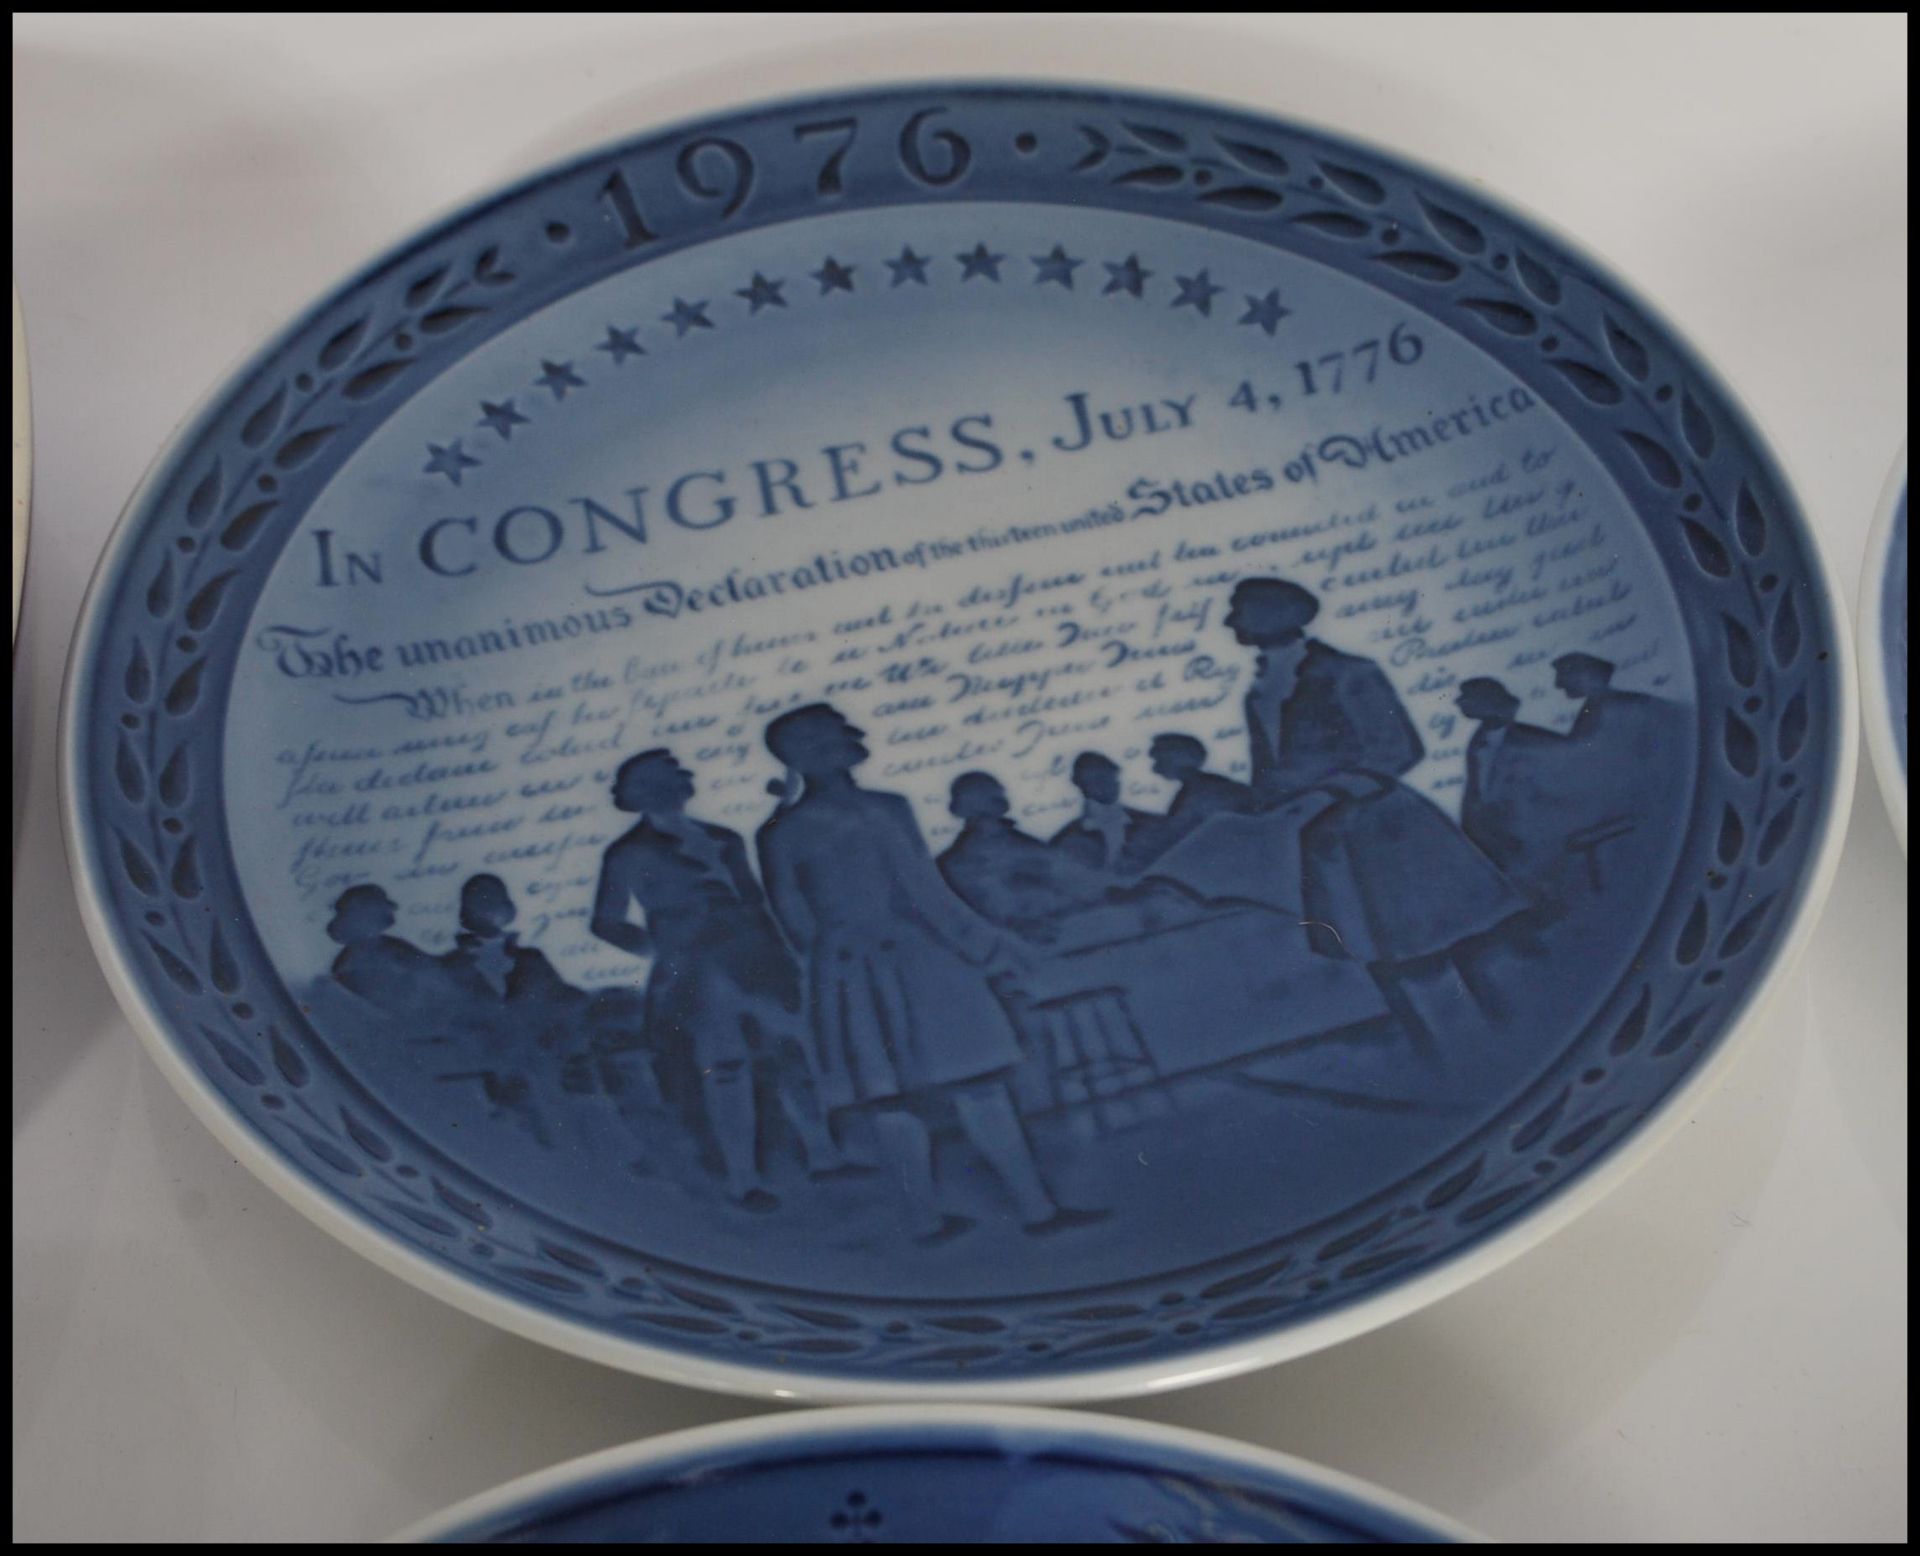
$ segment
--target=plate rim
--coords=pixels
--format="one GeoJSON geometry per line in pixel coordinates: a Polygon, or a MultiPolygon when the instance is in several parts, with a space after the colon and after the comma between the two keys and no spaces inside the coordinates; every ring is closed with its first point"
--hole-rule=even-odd
{"type": "Polygon", "coordinates": [[[1896,747],[1891,718],[1891,698],[1882,641],[1884,622],[1883,598],[1889,567],[1895,514],[1907,489],[1908,447],[1904,440],[1880,492],[1864,555],[1857,594],[1855,655],[1861,688],[1861,721],[1872,767],[1890,821],[1904,855],[1907,850],[1908,777],[1896,747]]]}
{"type": "Polygon", "coordinates": [[[1771,430],[1695,340],[1598,248],[1522,202],[1397,147],[1263,104],[1077,77],[985,75],[870,80],[755,98],[643,125],[452,201],[311,298],[214,380],[158,450],[125,504],[95,564],[76,621],[62,685],[57,756],[62,833],[83,924],[118,1005],[169,1082],[228,1151],[286,1201],[362,1256],[475,1318],[568,1353],[668,1382],[754,1398],[829,1403],[923,1400],[1064,1403],[1146,1396],[1198,1385],[1297,1358],[1381,1327],[1469,1286],[1555,1234],[1610,1194],[1665,1146],[1721,1081],[1788,979],[1816,926],[1839,865],[1855,784],[1860,718],[1853,635],[1831,560],[1771,430]],[[1518,1220],[1401,1282],[1300,1322],[1146,1361],[1078,1368],[1030,1377],[944,1382],[850,1376],[721,1359],[614,1333],[483,1286],[392,1240],[293,1168],[239,1117],[179,1050],[132,975],[84,842],[91,828],[74,779],[86,661],[105,624],[102,603],[127,559],[137,512],[231,386],[276,357],[303,327],[342,294],[495,204],[607,155],[712,125],[817,104],[906,92],[987,91],[1088,93],[1250,115],[1355,147],[1446,185],[1470,187],[1476,198],[1553,239],[1604,276],[1623,301],[1660,326],[1695,373],[1747,424],[1759,459],[1776,476],[1807,559],[1807,582],[1830,621],[1835,725],[1828,804],[1798,894],[1766,964],[1733,1005],[1718,1043],[1613,1147],[1518,1220]]]}
{"type": "Polygon", "coordinates": [[[17,649],[27,569],[31,546],[32,426],[29,352],[21,300],[16,282],[11,284],[13,343],[13,434],[14,442],[12,531],[13,535],[12,644],[17,649]]]}
{"type": "Polygon", "coordinates": [[[1463,1543],[1489,1543],[1486,1537],[1402,1494],[1292,1454],[1202,1430],[1087,1411],[1019,1405],[965,1403],[916,1405],[856,1405],[794,1411],[780,1410],[640,1438],[516,1477],[413,1523],[382,1543],[411,1544],[440,1540],[478,1520],[606,1476],[737,1448],[816,1441],[875,1432],[906,1434],[916,1430],[949,1427],[1075,1435],[1117,1445],[1179,1449],[1355,1501],[1463,1543]]]}

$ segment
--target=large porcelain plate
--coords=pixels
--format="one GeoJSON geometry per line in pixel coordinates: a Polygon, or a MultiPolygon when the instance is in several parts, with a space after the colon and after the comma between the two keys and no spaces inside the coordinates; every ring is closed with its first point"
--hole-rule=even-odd
{"type": "Polygon", "coordinates": [[[765,1417],[654,1439],[560,1466],[462,1504],[408,1534],[413,1543],[513,1543],[1451,1543],[1475,1538],[1444,1519],[1376,1489],[1289,1458],[1192,1432],[1080,1413],[1027,1408],[861,1408],[765,1417]]]}
{"type": "Polygon", "coordinates": [[[1908,636],[1907,462],[1904,450],[1886,482],[1869,540],[1857,608],[1859,664],[1863,688],[1864,728],[1877,779],[1900,842],[1905,847],[1907,816],[1908,636]]]}
{"type": "Polygon", "coordinates": [[[1853,709],[1840,617],[1790,490],[1730,393],[1657,315],[1567,243],[1437,174],[1284,122],[1204,105],[1080,90],[953,85],[782,104],[636,139],[500,193],[405,245],[311,309],[232,380],[157,465],[108,551],[79,631],[64,740],[74,863],[100,953],[161,1064],[233,1151],[341,1236],[405,1276],[518,1331],[624,1366],[722,1387],[830,1397],[944,1391],[1076,1397],[1182,1383],[1328,1344],[1464,1283],[1594,1200],[1682,1114],[1808,920],[1849,791],[1853,709]]]}

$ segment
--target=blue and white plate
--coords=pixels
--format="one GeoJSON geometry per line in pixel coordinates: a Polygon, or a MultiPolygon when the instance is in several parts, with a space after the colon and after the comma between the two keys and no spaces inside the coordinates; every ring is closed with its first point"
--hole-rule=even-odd
{"type": "Polygon", "coordinates": [[[1908,631],[1907,462],[1904,448],[1884,487],[1869,540],[1858,599],[1858,649],[1867,745],[1883,797],[1903,850],[1907,831],[1908,631]]]}
{"type": "Polygon", "coordinates": [[[477,1314],[576,1352],[688,1382],[797,1395],[1086,1397],[1190,1382],[1327,1345],[1460,1287],[1590,1204],[1685,1114],[1811,918],[1850,791],[1854,709],[1841,613],[1788,485],[1728,390],[1658,315],[1560,236],[1401,158],[1255,113],[1103,90],[949,84],[782,103],[653,133],[511,187],[406,243],[311,308],[232,379],[155,466],[108,551],[79,628],[63,738],[73,861],[100,956],[161,1065],[233,1152],[354,1247],[477,1314]]]}
{"type": "Polygon", "coordinates": [[[760,1417],[653,1439],[558,1466],[464,1503],[401,1537],[415,1543],[1258,1543],[1455,1543],[1477,1538],[1432,1513],[1342,1475],[1205,1434],[1083,1413],[1022,1408],[951,1406],[854,1408],[760,1417]]]}

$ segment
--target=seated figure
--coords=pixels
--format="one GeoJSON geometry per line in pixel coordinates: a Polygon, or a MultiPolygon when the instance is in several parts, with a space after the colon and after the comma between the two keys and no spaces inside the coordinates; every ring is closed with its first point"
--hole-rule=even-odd
{"type": "Polygon", "coordinates": [[[542,951],[524,944],[510,928],[518,911],[504,882],[497,876],[485,874],[472,877],[462,887],[459,912],[461,926],[453,948],[438,959],[452,984],[468,998],[486,1004],[508,1005],[534,1011],[577,1013],[587,1002],[586,994],[564,982],[542,951]]]}
{"type": "Polygon", "coordinates": [[[1052,835],[1050,846],[1089,868],[1117,873],[1127,871],[1136,861],[1156,818],[1121,803],[1121,771],[1113,761],[1099,752],[1088,751],[1076,756],[1071,769],[1072,782],[1084,797],[1082,813],[1052,835]]]}
{"type": "Polygon", "coordinates": [[[334,914],[327,927],[328,936],[343,947],[331,964],[331,976],[340,986],[388,1013],[404,1017],[431,1010],[445,996],[446,982],[436,958],[406,940],[388,933],[397,920],[398,907],[383,889],[370,883],[350,887],[336,899],[334,914]]]}
{"type": "Polygon", "coordinates": [[[1083,904],[1101,899],[1112,882],[1105,873],[1021,830],[1010,817],[1010,802],[1002,784],[990,774],[970,771],[953,780],[949,809],[963,823],[959,836],[938,856],[937,865],[952,890],[981,916],[1005,926],[1031,928],[1083,904]]]}

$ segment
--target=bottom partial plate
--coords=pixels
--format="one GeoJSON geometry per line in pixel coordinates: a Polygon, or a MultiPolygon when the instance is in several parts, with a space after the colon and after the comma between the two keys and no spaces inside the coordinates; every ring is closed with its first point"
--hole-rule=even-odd
{"type": "Polygon", "coordinates": [[[1907,457],[1904,447],[1882,492],[1868,546],[1858,598],[1858,655],[1862,685],[1863,725],[1876,776],[1902,847],[1906,847],[1907,799],[1907,580],[1907,457]]]}
{"type": "Polygon", "coordinates": [[[402,1537],[412,1542],[601,1543],[632,1541],[918,1543],[1438,1543],[1473,1539],[1468,1533],[1397,1497],[1294,1459],[1203,1434],[1074,1412],[992,1407],[828,1409],[758,1418],[653,1439],[564,1464],[466,1502],[402,1537]]]}

